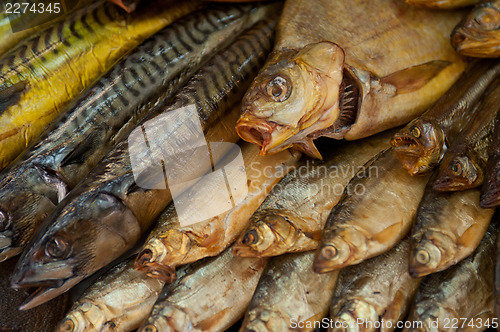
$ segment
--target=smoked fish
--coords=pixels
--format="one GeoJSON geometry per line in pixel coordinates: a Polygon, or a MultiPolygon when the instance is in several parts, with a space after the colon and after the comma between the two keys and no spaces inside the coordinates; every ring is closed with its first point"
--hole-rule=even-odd
{"type": "MultiPolygon", "coordinates": [[[[338,148],[332,149],[325,157],[325,161],[305,161],[281,180],[271,192],[263,203],[251,217],[248,226],[233,247],[234,254],[243,257],[266,256],[274,256],[289,252],[297,252],[313,250],[318,247],[322,228],[331,210],[339,200],[343,193],[346,186],[364,164],[375,155],[389,146],[390,134],[386,133],[354,143],[348,143],[338,148]]],[[[356,187],[348,187],[349,192],[356,190],[356,187]]]]}
{"type": "Polygon", "coordinates": [[[275,20],[267,20],[259,23],[239,37],[231,46],[216,55],[190,79],[171,101],[152,111],[128,137],[120,142],[93,170],[56,208],[45,220],[22,255],[11,281],[14,287],[42,286],[21,308],[26,309],[39,305],[69,289],[83,279],[120,256],[135,245],[142,235],[151,227],[153,222],[172,200],[172,190],[181,191],[187,189],[193,181],[211,170],[213,158],[216,163],[238,139],[233,127],[238,115],[234,106],[239,103],[245,90],[270,51],[275,20]],[[207,141],[215,148],[212,154],[208,154],[207,141]]]}
{"type": "Polygon", "coordinates": [[[411,175],[419,175],[429,171],[438,165],[447,149],[453,142],[455,138],[468,124],[478,111],[477,104],[491,83],[500,74],[500,62],[493,60],[474,61],[454,85],[430,108],[424,114],[412,121],[404,128],[395,134],[391,142],[395,154],[411,175]]]}
{"type": "Polygon", "coordinates": [[[322,158],[313,141],[320,136],[351,140],[362,138],[402,125],[413,119],[434,103],[458,78],[465,68],[465,61],[455,53],[449,42],[449,34],[462,17],[462,12],[443,12],[420,9],[407,5],[403,1],[379,0],[368,1],[318,0],[312,5],[308,0],[291,0],[286,2],[277,29],[277,39],[274,49],[267,62],[245,96],[243,103],[243,112],[237,124],[237,130],[242,139],[261,146],[261,154],[273,153],[292,147],[296,148],[313,157],[322,158]]]}
{"type": "Polygon", "coordinates": [[[405,0],[408,4],[420,7],[425,7],[433,9],[454,9],[474,5],[480,3],[481,0],[405,0]]]}
{"type": "Polygon", "coordinates": [[[495,122],[495,128],[488,161],[486,168],[486,172],[484,182],[481,190],[480,205],[483,208],[492,208],[500,206],[500,111],[495,122]]]}

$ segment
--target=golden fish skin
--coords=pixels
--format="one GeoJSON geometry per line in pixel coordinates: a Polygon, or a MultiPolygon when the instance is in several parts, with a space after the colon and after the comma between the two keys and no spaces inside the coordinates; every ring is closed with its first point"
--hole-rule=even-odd
{"type": "Polygon", "coordinates": [[[466,258],[476,249],[487,230],[494,213],[494,209],[482,209],[479,205],[480,192],[477,188],[464,191],[448,192],[438,192],[433,189],[433,179],[431,179],[425,191],[424,196],[418,208],[411,234],[412,247],[409,268],[410,274],[414,277],[418,277],[444,270],[466,258]]]}
{"type": "Polygon", "coordinates": [[[423,195],[429,176],[415,177],[410,176],[393,155],[391,149],[387,149],[368,162],[362,170],[350,182],[351,187],[361,189],[348,193],[344,193],[338,204],[332,210],[326,222],[314,266],[315,272],[322,273],[340,269],[347,266],[356,264],[387,251],[396,245],[409,231],[419,203],[423,195]]]}
{"type": "Polygon", "coordinates": [[[439,164],[447,148],[469,123],[480,108],[476,106],[492,81],[496,79],[500,73],[500,62],[495,60],[478,60],[471,63],[459,80],[431,107],[422,115],[395,134],[391,142],[396,156],[411,175],[420,175],[430,171],[439,164]]]}
{"type": "Polygon", "coordinates": [[[485,58],[495,58],[500,57],[500,1],[497,0],[483,2],[477,5],[454,30],[451,36],[451,43],[458,53],[467,56],[485,58]]]}
{"type": "MultiPolygon", "coordinates": [[[[274,256],[289,252],[296,252],[312,250],[318,248],[321,231],[328,215],[333,207],[341,197],[348,182],[368,160],[388,146],[390,135],[386,133],[355,143],[348,143],[341,147],[331,151],[324,162],[315,161],[311,162],[307,161],[283,178],[268,196],[264,202],[252,216],[247,227],[233,247],[234,254],[243,257],[274,256]]],[[[350,191],[355,190],[354,186],[350,187],[350,191]]]]}
{"type": "Polygon", "coordinates": [[[454,9],[474,5],[480,3],[480,0],[405,0],[408,4],[420,7],[425,7],[433,9],[454,9]]]}
{"type": "Polygon", "coordinates": [[[489,157],[486,169],[485,179],[481,191],[480,206],[483,208],[494,208],[500,205],[500,111],[495,122],[495,129],[493,135],[493,141],[491,145],[491,149],[489,152],[489,157]]]}
{"type": "Polygon", "coordinates": [[[314,257],[314,252],[295,253],[272,258],[266,267],[260,279],[242,324],[240,331],[253,332],[299,330],[304,331],[315,331],[312,327],[324,318],[327,314],[330,301],[336,284],[338,273],[317,274],[311,269],[314,257]]]}
{"type": "Polygon", "coordinates": [[[242,34],[226,49],[213,56],[172,99],[151,111],[128,137],[122,140],[65,199],[45,220],[34,236],[20,260],[11,280],[13,287],[45,286],[27,300],[22,309],[34,307],[60,294],[119,257],[134,246],[151,226],[154,220],[172,200],[171,188],[166,186],[164,169],[176,171],[175,180],[182,178],[176,189],[180,191],[189,188],[193,180],[202,176],[211,169],[212,158],[216,164],[238,139],[233,127],[238,115],[237,108],[246,88],[262,63],[271,47],[275,20],[263,20],[242,34]],[[199,133],[208,142],[221,142],[222,146],[212,157],[199,154],[200,149],[187,149],[186,144],[193,144],[192,127],[196,128],[197,120],[199,133]],[[168,147],[175,152],[175,158],[170,154],[165,155],[160,147],[168,147]],[[149,149],[145,143],[146,137],[159,148],[149,149]],[[134,140],[130,138],[133,133],[141,138],[134,140]],[[138,185],[135,176],[146,185],[138,185]],[[132,157],[136,164],[132,166],[132,157]],[[148,135],[143,134],[147,129],[148,135]]]}
{"type": "MultiPolygon", "coordinates": [[[[247,183],[231,190],[232,197],[245,197],[233,208],[207,220],[186,226],[181,225],[174,204],[170,205],[160,216],[144,247],[138,255],[135,264],[135,268],[147,273],[150,277],[159,278],[171,283],[175,278],[175,267],[196,261],[208,256],[216,256],[227,248],[245,228],[251,215],[258,208],[274,185],[299,163],[300,153],[285,151],[272,156],[259,156],[259,150],[255,145],[248,143],[242,143],[241,150],[245,167],[247,183]]],[[[212,205],[217,205],[210,195],[217,189],[212,181],[205,178],[194,185],[198,188],[202,188],[212,205]]],[[[189,190],[184,196],[176,200],[175,205],[183,198],[191,202],[189,190]]],[[[227,165],[232,160],[227,160],[220,165],[227,165]]],[[[192,204],[204,204],[197,200],[192,204]]],[[[219,206],[223,206],[224,202],[220,202],[219,206]]],[[[197,213],[194,208],[193,214],[197,213]]]]}
{"type": "Polygon", "coordinates": [[[480,245],[472,255],[458,264],[442,272],[433,274],[423,279],[411,308],[408,320],[421,326],[412,328],[405,328],[403,332],[414,331],[484,331],[488,327],[484,324],[488,321],[491,325],[494,314],[494,298],[493,294],[494,264],[496,246],[497,230],[498,225],[491,225],[480,245]]]}
{"type": "Polygon", "coordinates": [[[380,322],[380,331],[387,332],[396,330],[397,322],[404,319],[414,298],[421,280],[420,278],[412,278],[408,272],[408,257],[410,250],[410,242],[407,236],[396,247],[385,253],[356,265],[348,267],[340,271],[338,280],[330,310],[330,318],[334,327],[347,326],[352,327],[345,330],[338,328],[330,331],[365,331],[379,331],[374,327],[376,322],[380,322]]]}
{"type": "Polygon", "coordinates": [[[292,147],[296,148],[315,158],[322,158],[312,141],[318,137],[323,136],[339,139],[355,140],[404,124],[419,115],[435,102],[458,78],[466,66],[464,60],[455,53],[449,42],[449,35],[462,16],[462,12],[441,12],[418,9],[399,1],[383,0],[367,1],[317,0],[312,7],[308,0],[292,0],[286,2],[277,30],[277,41],[274,49],[266,64],[252,84],[243,101],[243,113],[238,122],[237,129],[240,137],[261,147],[261,154],[273,153],[292,147]],[[344,16],[348,11],[350,19],[344,16]]]}
{"type": "Polygon", "coordinates": [[[96,281],[82,294],[69,311],[59,325],[56,332],[88,332],[111,331],[133,331],[147,318],[165,283],[161,280],[150,278],[144,274],[133,269],[133,259],[129,259],[107,272],[96,281]]]}
{"type": "Polygon", "coordinates": [[[497,80],[490,84],[489,90],[481,100],[476,113],[462,133],[455,139],[453,143],[444,156],[442,161],[439,166],[439,172],[437,177],[434,182],[434,189],[441,191],[450,191],[465,190],[477,187],[483,183],[484,177],[484,171],[489,155],[496,116],[500,109],[500,80],[497,80]]]}
{"type": "Polygon", "coordinates": [[[142,332],[165,331],[207,331],[223,331],[231,326],[241,318],[249,304],[258,282],[267,262],[267,258],[246,258],[234,257],[229,249],[218,256],[194,263],[188,267],[184,275],[168,286],[155,304],[149,317],[138,331],[142,332]]]}
{"type": "Polygon", "coordinates": [[[111,4],[100,1],[86,8],[76,11],[65,19],[32,36],[4,55],[0,60],[0,99],[4,100],[0,106],[0,169],[4,167],[32,142],[53,119],[62,111],[64,106],[101,75],[111,68],[122,56],[152,34],[181,16],[196,8],[198,2],[191,0],[178,3],[158,1],[131,15],[126,15],[122,10],[111,4]]]}

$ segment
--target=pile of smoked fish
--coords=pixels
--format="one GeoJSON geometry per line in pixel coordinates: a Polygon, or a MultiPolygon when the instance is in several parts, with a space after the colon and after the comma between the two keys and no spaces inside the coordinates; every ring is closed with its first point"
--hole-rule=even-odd
{"type": "MultiPolygon", "coordinates": [[[[284,1],[134,0],[81,0],[55,19],[34,24],[21,13],[0,13],[0,332],[163,331],[450,331],[479,331],[500,326],[500,213],[494,213],[500,201],[500,0],[288,0],[284,1]]],[[[28,7],[38,2],[26,0],[28,7]]]]}

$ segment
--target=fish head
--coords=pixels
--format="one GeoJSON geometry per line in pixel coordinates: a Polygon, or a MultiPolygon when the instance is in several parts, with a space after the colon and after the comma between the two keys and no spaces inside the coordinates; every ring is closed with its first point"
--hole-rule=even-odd
{"type": "Polygon", "coordinates": [[[296,148],[314,157],[321,157],[309,136],[312,133],[330,127],[339,116],[339,99],[343,78],[345,54],[339,46],[330,42],[322,42],[308,45],[300,50],[288,50],[271,55],[267,65],[259,74],[244,97],[242,105],[243,112],[236,126],[237,131],[242,139],[260,146],[262,155],[279,152],[290,147],[296,148]]]}
{"type": "Polygon", "coordinates": [[[500,56],[500,9],[497,2],[486,2],[479,5],[456,27],[451,36],[451,42],[455,49],[460,53],[467,56],[482,57],[500,56]]]}
{"type": "Polygon", "coordinates": [[[376,308],[371,304],[361,299],[351,299],[345,302],[340,301],[341,307],[337,310],[336,305],[331,311],[337,311],[332,320],[336,321],[335,326],[338,327],[331,330],[333,331],[345,331],[344,327],[349,327],[348,331],[364,331],[363,327],[358,323],[363,322],[375,322],[379,320],[379,315],[376,308]]]}
{"type": "Polygon", "coordinates": [[[441,191],[452,191],[465,190],[477,187],[482,184],[484,178],[483,165],[479,158],[475,157],[471,151],[466,151],[468,152],[450,155],[446,154],[441,162],[440,167],[439,174],[434,183],[434,189],[441,191]]]}
{"type": "Polygon", "coordinates": [[[40,287],[20,308],[29,309],[45,302],[68,290],[80,281],[108,264],[132,247],[137,241],[140,235],[138,223],[134,215],[116,196],[105,193],[92,193],[87,195],[78,196],[73,200],[68,196],[68,204],[61,204],[52,214],[48,216],[23,253],[11,278],[11,285],[15,288],[40,287]]]}
{"type": "Polygon", "coordinates": [[[489,161],[489,172],[485,178],[481,195],[480,202],[480,206],[483,208],[492,208],[500,206],[500,157],[497,156],[496,158],[490,157],[491,161],[489,161]]]}
{"type": "Polygon", "coordinates": [[[425,276],[432,273],[440,271],[450,266],[455,258],[457,250],[456,245],[452,239],[446,234],[439,232],[432,232],[429,234],[425,234],[420,241],[412,241],[412,247],[410,253],[409,272],[411,276],[415,278],[425,276]]]}
{"type": "Polygon", "coordinates": [[[82,332],[92,330],[97,330],[105,324],[106,320],[106,316],[104,312],[95,304],[88,302],[84,302],[70,312],[66,316],[58,326],[55,332],[82,332]]]}
{"type": "MultiPolygon", "coordinates": [[[[173,331],[191,331],[193,328],[193,324],[192,320],[188,314],[184,310],[173,305],[167,305],[156,313],[155,308],[153,308],[153,312],[142,326],[137,330],[140,332],[150,332],[173,331]]],[[[160,300],[156,303],[161,303],[160,300]]]]}
{"type": "Polygon", "coordinates": [[[445,135],[441,128],[432,120],[423,118],[419,118],[412,121],[404,128],[393,136],[391,143],[394,152],[396,156],[400,161],[405,169],[412,175],[417,175],[425,173],[429,171],[434,167],[438,165],[446,150],[445,139],[445,135]]]}
{"type": "Polygon", "coordinates": [[[187,255],[187,250],[182,250],[187,246],[183,246],[174,248],[173,246],[190,240],[184,233],[176,230],[172,230],[165,236],[151,238],[146,245],[139,253],[136,258],[134,265],[134,269],[144,272],[150,277],[162,280],[166,282],[171,282],[176,279],[175,267],[174,263],[179,264],[182,259],[187,255]]]}
{"type": "Polygon", "coordinates": [[[250,257],[273,256],[285,253],[290,244],[295,242],[297,231],[289,221],[288,217],[280,214],[264,214],[255,213],[250,220],[250,225],[235,243],[232,248],[234,255],[242,257],[250,257]]]}
{"type": "Polygon", "coordinates": [[[287,324],[291,318],[287,316],[284,317],[284,312],[280,312],[279,310],[273,310],[269,308],[264,307],[260,307],[260,308],[249,310],[245,318],[245,322],[243,323],[241,331],[248,332],[273,331],[285,331],[289,329],[289,325],[287,324]]]}

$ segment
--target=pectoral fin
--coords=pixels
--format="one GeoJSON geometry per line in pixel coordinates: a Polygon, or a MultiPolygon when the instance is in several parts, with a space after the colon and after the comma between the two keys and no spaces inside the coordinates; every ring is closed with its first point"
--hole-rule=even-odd
{"type": "Polygon", "coordinates": [[[61,163],[61,168],[72,164],[83,164],[91,156],[94,151],[91,149],[98,143],[100,138],[95,130],[91,133],[80,142],[78,144],[69,154],[65,156],[61,163]]]}
{"type": "Polygon", "coordinates": [[[448,61],[437,60],[429,62],[423,64],[410,67],[393,73],[380,79],[381,84],[389,84],[395,87],[397,91],[397,94],[403,94],[415,91],[423,87],[443,70],[452,63],[448,61]]]}
{"type": "Polygon", "coordinates": [[[24,91],[28,83],[26,81],[22,81],[0,91],[0,115],[2,115],[11,105],[15,105],[21,98],[24,91]]]}

